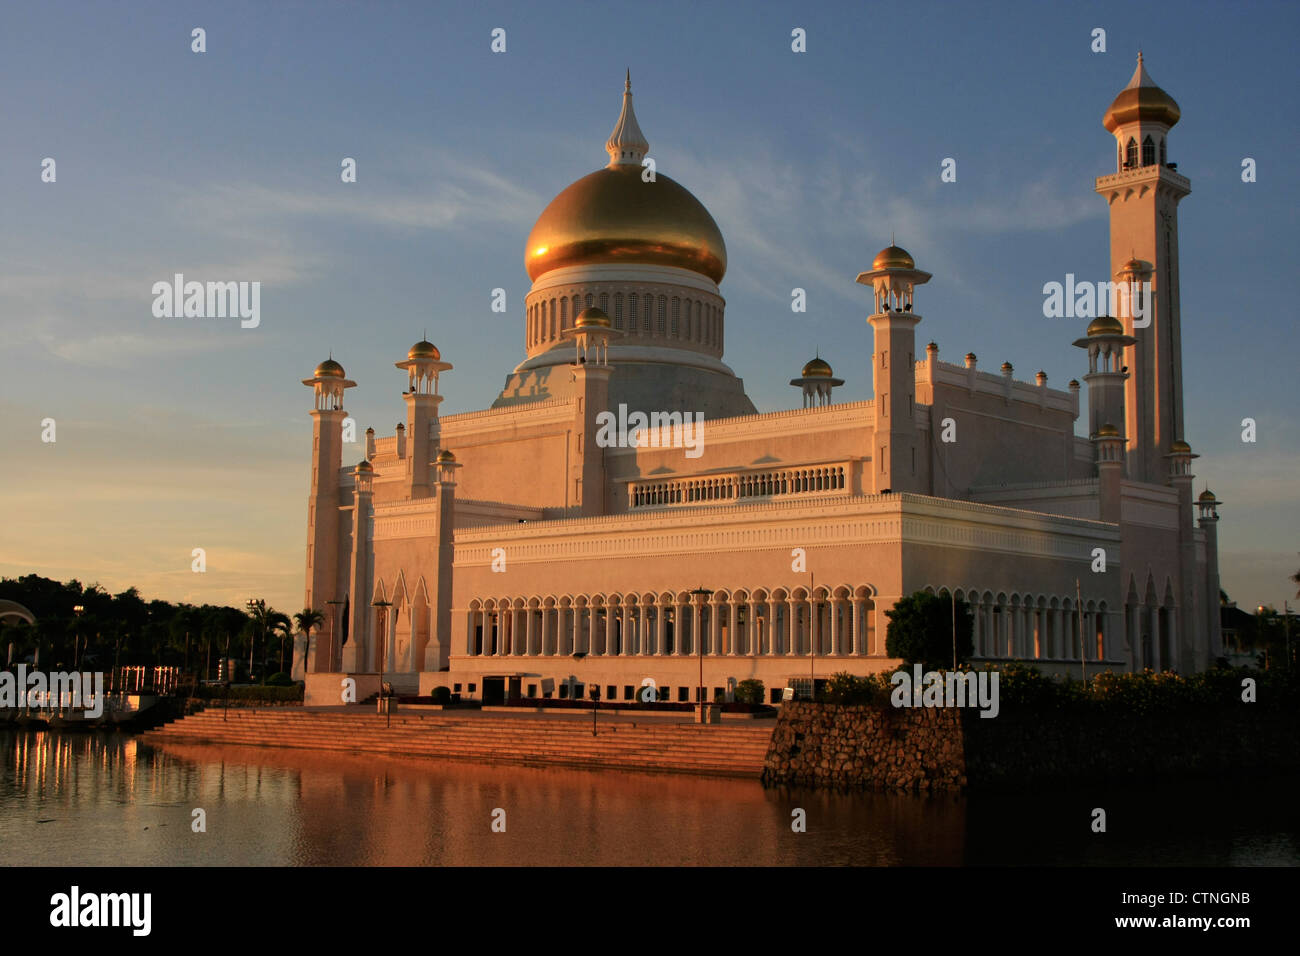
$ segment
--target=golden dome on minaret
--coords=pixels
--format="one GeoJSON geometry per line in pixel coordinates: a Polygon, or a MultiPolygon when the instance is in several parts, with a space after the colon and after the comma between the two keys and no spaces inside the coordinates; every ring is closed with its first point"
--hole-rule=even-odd
{"type": "Polygon", "coordinates": [[[1094,336],[1124,333],[1124,325],[1117,319],[1110,316],[1098,316],[1089,323],[1086,330],[1086,336],[1094,336]]]}
{"type": "Polygon", "coordinates": [[[725,273],[727,262],[725,244],[715,221],[702,204],[686,189],[656,169],[653,182],[643,181],[641,164],[649,148],[633,113],[630,74],[624,90],[622,111],[606,145],[610,163],[567,187],[542,211],[527,240],[524,263],[532,280],[558,267],[593,264],[643,264],[669,266],[690,270],[719,283],[725,273]]]}
{"type": "Polygon", "coordinates": [[[608,315],[598,307],[588,307],[579,314],[575,322],[575,328],[601,327],[606,328],[612,327],[612,323],[608,315]]]}
{"type": "Polygon", "coordinates": [[[872,265],[872,272],[884,269],[901,269],[912,270],[916,268],[914,259],[907,251],[895,245],[891,244],[875,256],[872,265]]]}
{"type": "Polygon", "coordinates": [[[1147,120],[1160,123],[1172,128],[1180,119],[1180,109],[1172,97],[1154,83],[1145,71],[1142,54],[1139,52],[1136,70],[1126,87],[1119,93],[1104,115],[1103,124],[1108,131],[1113,133],[1122,125],[1139,120],[1147,120]]]}
{"type": "Polygon", "coordinates": [[[345,378],[345,371],[341,365],[331,357],[326,360],[317,366],[314,373],[316,377],[321,378],[331,377],[340,379],[345,378]]]}
{"type": "Polygon", "coordinates": [[[831,367],[826,361],[817,357],[803,365],[802,374],[805,377],[833,377],[833,371],[831,367]]]}
{"type": "Polygon", "coordinates": [[[408,353],[408,360],[427,359],[440,360],[440,352],[434,344],[426,340],[422,340],[411,347],[408,353]]]}

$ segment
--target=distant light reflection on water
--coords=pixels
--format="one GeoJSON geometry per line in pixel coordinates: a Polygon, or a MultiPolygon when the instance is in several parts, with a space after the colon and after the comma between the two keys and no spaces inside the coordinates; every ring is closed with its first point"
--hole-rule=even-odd
{"type": "Polygon", "coordinates": [[[1288,802],[1297,780],[1194,780],[1152,787],[1086,788],[949,795],[854,794],[766,789],[753,780],[467,764],[287,750],[191,745],[148,746],[127,735],[0,731],[0,852],[5,864],[130,865],[958,865],[969,864],[1172,865],[1297,865],[1300,836],[1288,802]],[[1107,808],[1108,833],[1091,833],[1091,808],[1107,808]],[[807,813],[807,832],[792,832],[792,812],[799,807],[807,813]],[[207,833],[191,830],[194,808],[205,810],[207,833]],[[492,832],[492,813],[505,809],[506,833],[492,832]]]}

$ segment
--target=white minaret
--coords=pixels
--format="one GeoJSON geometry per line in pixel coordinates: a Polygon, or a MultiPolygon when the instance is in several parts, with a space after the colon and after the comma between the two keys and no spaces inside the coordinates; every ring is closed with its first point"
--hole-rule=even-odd
{"type": "Polygon", "coordinates": [[[412,346],[405,361],[396,363],[396,367],[408,372],[408,390],[402,394],[407,407],[407,426],[405,430],[409,447],[409,453],[398,455],[405,459],[407,492],[412,500],[431,496],[431,470],[435,457],[440,449],[441,437],[438,407],[442,399],[438,392],[439,373],[451,370],[453,366],[441,360],[440,351],[426,337],[412,346]]]}
{"type": "Polygon", "coordinates": [[[338,660],[332,648],[338,648],[337,625],[328,602],[338,600],[345,585],[340,579],[339,551],[340,545],[340,473],[342,465],[343,426],[347,414],[343,408],[344,391],[357,384],[347,378],[343,368],[332,356],[317,366],[312,377],[301,381],[314,391],[312,464],[309,495],[308,533],[304,606],[320,611],[325,615],[328,639],[317,641],[314,654],[307,663],[311,672],[324,671],[337,664],[338,660]]]}
{"type": "Polygon", "coordinates": [[[1103,123],[1116,141],[1116,173],[1096,179],[1095,190],[1106,199],[1110,207],[1111,273],[1116,282],[1150,281],[1151,296],[1135,303],[1125,298],[1120,318],[1136,343],[1125,348],[1124,363],[1131,371],[1125,387],[1130,478],[1163,485],[1167,477],[1166,458],[1174,442],[1183,438],[1183,410],[1179,288],[1177,209],[1179,201],[1191,191],[1190,181],[1168,162],[1168,133],[1181,117],[1177,103],[1151,80],[1139,53],[1136,71],[1104,115],[1103,123]]]}
{"type": "Polygon", "coordinates": [[[869,271],[859,274],[856,282],[873,287],[875,312],[867,319],[874,332],[873,375],[875,398],[875,424],[873,444],[873,479],[870,486],[875,492],[920,491],[918,456],[920,452],[914,412],[915,386],[915,328],[922,317],[912,311],[914,287],[929,281],[931,274],[917,269],[911,254],[892,244],[876,256],[869,271]]]}

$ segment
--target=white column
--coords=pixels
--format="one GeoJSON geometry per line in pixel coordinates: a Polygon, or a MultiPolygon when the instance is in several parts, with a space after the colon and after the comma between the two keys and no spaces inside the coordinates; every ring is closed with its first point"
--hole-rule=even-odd
{"type": "Polygon", "coordinates": [[[775,656],[777,653],[777,632],[776,628],[777,618],[777,601],[769,596],[768,605],[767,627],[768,641],[768,656],[775,656]]]}
{"type": "Polygon", "coordinates": [[[808,607],[808,620],[809,652],[812,657],[821,656],[822,649],[821,614],[823,608],[821,602],[817,601],[814,595],[810,595],[808,607]]]}
{"type": "Polygon", "coordinates": [[[737,656],[741,636],[739,632],[739,605],[733,597],[728,603],[729,609],[729,618],[727,635],[728,639],[727,656],[732,657],[737,656]]]}
{"type": "Polygon", "coordinates": [[[1178,607],[1170,606],[1167,611],[1167,620],[1169,640],[1169,654],[1170,660],[1168,665],[1171,669],[1178,670],[1182,664],[1178,636],[1178,607]]]}
{"type": "Polygon", "coordinates": [[[837,598],[832,598],[829,603],[830,615],[830,648],[827,656],[839,656],[840,629],[839,624],[839,616],[842,602],[837,598]]]}

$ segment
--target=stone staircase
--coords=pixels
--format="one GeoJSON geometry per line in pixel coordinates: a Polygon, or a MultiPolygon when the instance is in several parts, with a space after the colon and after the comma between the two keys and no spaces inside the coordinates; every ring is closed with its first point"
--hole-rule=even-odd
{"type": "Polygon", "coordinates": [[[314,712],[288,708],[241,708],[224,714],[217,708],[194,714],[140,736],[149,744],[200,743],[288,748],[531,765],[556,765],[579,768],[703,774],[760,778],[774,725],[770,720],[747,722],[741,726],[692,724],[655,718],[599,717],[597,735],[593,737],[591,716],[543,715],[514,717],[500,714],[463,713],[395,714],[390,718],[358,710],[347,712],[314,712]]]}

